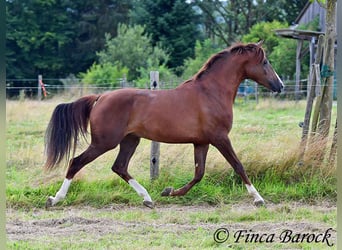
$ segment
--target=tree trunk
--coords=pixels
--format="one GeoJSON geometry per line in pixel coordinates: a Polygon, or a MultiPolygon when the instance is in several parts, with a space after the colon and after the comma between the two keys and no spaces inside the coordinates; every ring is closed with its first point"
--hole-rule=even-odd
{"type": "Polygon", "coordinates": [[[334,68],[334,48],[336,37],[336,0],[327,0],[326,22],[325,45],[325,50],[322,69],[323,86],[322,93],[322,100],[320,108],[320,117],[318,125],[318,132],[321,137],[325,138],[328,136],[331,122],[331,116],[332,102],[333,90],[334,74],[333,76],[334,68]]]}

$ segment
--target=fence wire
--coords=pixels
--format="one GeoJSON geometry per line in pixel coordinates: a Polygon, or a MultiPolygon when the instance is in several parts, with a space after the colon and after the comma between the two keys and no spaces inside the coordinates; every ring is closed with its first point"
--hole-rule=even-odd
{"type": "MultiPolygon", "coordinates": [[[[98,93],[115,90],[128,87],[133,88],[139,88],[136,83],[124,81],[122,78],[104,82],[100,84],[83,84],[79,78],[65,79],[49,78],[43,78],[43,82],[49,98],[56,95],[69,94],[76,96],[81,96],[90,93],[98,93]]],[[[264,87],[260,86],[255,82],[250,80],[246,80],[241,83],[238,89],[237,96],[247,99],[257,99],[260,97],[268,97],[272,96],[275,97],[293,99],[297,96],[300,98],[306,98],[307,92],[307,85],[308,79],[301,79],[298,86],[296,91],[296,82],[293,80],[288,80],[284,82],[285,87],[282,93],[276,94],[272,93],[264,87]]],[[[25,79],[6,79],[6,96],[9,98],[16,98],[22,95],[29,98],[35,98],[40,87],[37,83],[37,79],[32,79],[29,78],[25,79]]],[[[160,89],[173,89],[180,85],[184,81],[177,79],[169,81],[160,81],[160,89]]],[[[149,88],[150,83],[146,82],[144,87],[140,87],[140,89],[145,89],[149,88]]]]}

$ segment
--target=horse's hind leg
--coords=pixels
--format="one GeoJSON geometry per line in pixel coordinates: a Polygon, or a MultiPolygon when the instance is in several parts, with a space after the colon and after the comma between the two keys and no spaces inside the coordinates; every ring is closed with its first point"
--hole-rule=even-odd
{"type": "Polygon", "coordinates": [[[254,204],[257,206],[262,206],[265,204],[264,200],[255,188],[249,179],[240,161],[236,155],[234,151],[230,141],[227,136],[224,135],[221,139],[216,140],[214,144],[213,145],[217,148],[230,164],[233,168],[237,174],[239,174],[243,181],[244,182],[249,194],[253,196],[254,198],[254,204]]]}
{"type": "Polygon", "coordinates": [[[194,145],[195,168],[195,174],[193,180],[181,188],[176,190],[172,190],[174,189],[170,187],[164,189],[161,195],[164,196],[180,196],[184,195],[197,183],[201,180],[204,174],[205,170],[205,166],[206,158],[209,146],[208,144],[203,144],[205,145],[194,145]]]}
{"type": "Polygon", "coordinates": [[[107,149],[101,147],[97,147],[91,144],[84,152],[77,157],[70,160],[70,161],[67,173],[63,183],[61,187],[54,197],[52,196],[49,197],[46,203],[46,207],[54,206],[56,203],[65,198],[72,180],[76,173],[81,170],[84,166],[95,159],[99,156],[107,151],[107,149]]]}
{"type": "Polygon", "coordinates": [[[128,134],[120,143],[120,148],[119,153],[112,167],[113,172],[117,173],[123,179],[144,199],[143,204],[151,209],[154,206],[151,198],[146,189],[135,180],[128,172],[128,165],[131,158],[134,152],[140,141],[140,138],[132,134],[128,134]]]}

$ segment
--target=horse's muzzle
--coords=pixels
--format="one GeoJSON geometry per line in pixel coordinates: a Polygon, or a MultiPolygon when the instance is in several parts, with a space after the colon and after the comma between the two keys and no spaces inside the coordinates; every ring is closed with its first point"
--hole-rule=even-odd
{"type": "Polygon", "coordinates": [[[270,82],[271,90],[274,92],[281,93],[281,92],[284,87],[284,85],[282,81],[276,81],[274,82],[270,82]]]}

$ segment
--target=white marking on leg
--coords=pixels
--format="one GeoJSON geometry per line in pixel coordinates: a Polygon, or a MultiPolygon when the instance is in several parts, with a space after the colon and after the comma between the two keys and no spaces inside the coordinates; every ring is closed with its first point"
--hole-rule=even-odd
{"type": "Polygon", "coordinates": [[[64,179],[63,183],[61,187],[58,192],[57,192],[55,197],[51,196],[49,197],[52,202],[52,206],[59,202],[60,200],[64,199],[67,193],[71,183],[72,179],[64,179]]]}
{"type": "Polygon", "coordinates": [[[252,184],[251,185],[245,184],[249,194],[253,196],[254,197],[254,201],[255,203],[258,202],[262,201],[264,204],[264,200],[252,184]]]}
{"type": "Polygon", "coordinates": [[[146,189],[141,185],[134,179],[130,179],[128,182],[131,187],[132,185],[132,187],[138,194],[139,195],[143,197],[145,202],[146,201],[152,202],[152,200],[146,189]]]}

